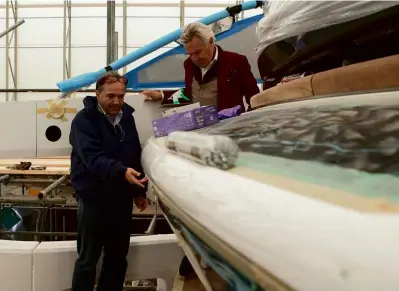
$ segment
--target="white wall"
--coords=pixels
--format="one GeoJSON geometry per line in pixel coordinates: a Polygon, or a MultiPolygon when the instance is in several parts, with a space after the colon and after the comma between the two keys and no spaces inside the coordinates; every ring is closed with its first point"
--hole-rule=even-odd
{"type": "MultiPolygon", "coordinates": [[[[22,5],[28,4],[32,5],[56,3],[63,4],[61,0],[47,1],[29,1],[18,1],[18,13],[19,19],[24,18],[26,22],[18,28],[18,47],[17,52],[18,64],[17,69],[18,89],[56,89],[56,83],[63,79],[63,11],[63,7],[33,7],[27,8],[22,5]]],[[[105,7],[72,7],[72,53],[71,70],[72,76],[98,69],[106,64],[106,10],[105,1],[72,0],[72,3],[102,3],[105,7]]],[[[128,18],[127,49],[128,53],[150,42],[179,27],[179,7],[129,7],[127,12],[128,18]]],[[[220,11],[221,7],[185,7],[185,23],[191,22],[215,12],[220,11]]],[[[0,41],[0,88],[6,88],[5,79],[6,66],[5,51],[5,36],[0,41]]],[[[122,57],[122,28],[122,7],[116,7],[116,29],[119,34],[119,57],[122,57]]],[[[57,94],[17,93],[17,100],[44,99],[57,96],[57,94]]],[[[218,3],[227,6],[233,5],[237,2],[233,0],[189,0],[185,3],[213,4],[218,3]]],[[[0,31],[5,30],[5,1],[0,1],[0,31]]],[[[130,69],[167,50],[163,48],[129,66],[130,69]]],[[[163,1],[159,0],[128,1],[128,3],[152,3],[179,3],[179,0],[163,1]]],[[[14,51],[12,47],[9,51],[12,63],[14,58],[14,51]]],[[[0,93],[0,101],[5,101],[5,93],[0,93]]],[[[12,79],[10,75],[9,88],[13,88],[12,79]]],[[[250,16],[253,12],[246,12],[245,16],[250,16]]],[[[11,18],[10,25],[14,22],[11,18]]],[[[175,46],[171,44],[169,48],[175,46]]],[[[10,8],[10,17],[12,13],[10,8]]]]}

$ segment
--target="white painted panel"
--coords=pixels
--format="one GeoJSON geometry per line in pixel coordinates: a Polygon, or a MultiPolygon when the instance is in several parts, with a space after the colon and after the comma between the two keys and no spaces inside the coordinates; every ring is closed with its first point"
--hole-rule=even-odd
{"type": "MultiPolygon", "coordinates": [[[[57,92],[52,93],[44,92],[23,92],[17,94],[18,98],[17,101],[26,101],[39,100],[58,99],[61,93],[57,92]]],[[[89,93],[84,93],[78,92],[73,95],[74,97],[72,98],[77,98],[86,96],[89,93]]],[[[0,93],[0,102],[5,99],[5,93],[1,92],[0,93]]],[[[0,103],[1,107],[2,103],[0,103]]]]}
{"type": "MultiPolygon", "coordinates": [[[[137,237],[132,237],[130,241],[130,250],[127,258],[128,262],[128,268],[126,276],[126,280],[131,280],[155,278],[163,278],[167,283],[168,291],[171,291],[174,276],[183,256],[183,253],[177,242],[175,235],[171,234],[165,235],[157,235],[137,237]]],[[[48,291],[63,290],[71,287],[72,276],[75,261],[77,257],[76,248],[76,241],[65,241],[61,242],[42,242],[36,249],[34,253],[33,284],[33,291],[48,291]]],[[[98,266],[98,274],[99,274],[101,263],[101,259],[98,266]]]]}
{"type": "Polygon", "coordinates": [[[33,256],[32,256],[34,249],[38,246],[39,242],[30,242],[14,241],[0,240],[0,279],[1,285],[0,289],[3,291],[32,291],[32,276],[33,256]]]}
{"type": "Polygon", "coordinates": [[[154,235],[148,236],[132,237],[130,241],[130,248],[128,256],[128,268],[126,274],[126,280],[134,280],[152,278],[162,278],[166,283],[166,290],[172,291],[174,278],[175,276],[184,254],[178,243],[175,234],[167,234],[165,235],[154,235]]]}
{"type": "Polygon", "coordinates": [[[33,268],[33,287],[32,291],[61,291],[71,287],[72,276],[75,262],[77,258],[76,241],[61,241],[57,242],[42,242],[35,250],[33,256],[34,263],[33,268]]]}
{"type": "Polygon", "coordinates": [[[36,102],[32,101],[28,102],[5,102],[0,104],[0,132],[1,136],[0,149],[0,158],[2,159],[10,157],[20,158],[25,157],[34,157],[36,154],[36,102]]]}
{"type": "Polygon", "coordinates": [[[135,109],[134,116],[141,143],[142,144],[155,134],[154,133],[152,127],[152,120],[160,118],[162,113],[166,109],[160,108],[160,103],[154,102],[156,103],[150,102],[144,102],[144,98],[142,95],[134,94],[130,94],[125,97],[125,101],[135,109]]]}
{"type": "MultiPolygon", "coordinates": [[[[66,121],[52,118],[48,119],[45,114],[37,114],[37,156],[52,156],[69,155],[71,148],[69,142],[69,137],[71,122],[75,114],[69,113],[65,115],[67,119],[66,121]],[[53,125],[57,126],[61,129],[62,135],[59,141],[53,142],[49,141],[46,136],[45,133],[48,127],[53,125]]],[[[152,120],[159,118],[164,109],[160,108],[159,103],[145,102],[143,96],[136,94],[128,94],[125,98],[125,102],[132,106],[136,110],[134,114],[135,119],[140,138],[141,143],[143,143],[153,135],[152,124],[152,120]]],[[[72,99],[63,99],[69,103],[64,107],[73,108],[79,110],[83,108],[83,98],[74,98],[72,99]]],[[[37,108],[48,108],[48,101],[37,101],[37,108]]],[[[59,104],[62,100],[53,100],[59,104]]]]}
{"type": "MultiPolygon", "coordinates": [[[[54,156],[69,155],[71,150],[69,143],[69,138],[70,126],[71,122],[75,115],[70,113],[65,113],[66,121],[60,119],[56,119],[52,118],[48,119],[45,114],[37,114],[37,156],[54,156]],[[59,140],[55,142],[49,141],[46,136],[46,130],[51,126],[56,126],[60,128],[62,134],[59,140]]],[[[67,102],[64,108],[75,108],[79,110],[83,108],[83,104],[82,99],[64,99],[52,100],[58,104],[63,101],[67,102]]],[[[49,105],[47,101],[37,101],[37,108],[48,108],[49,105]]]]}

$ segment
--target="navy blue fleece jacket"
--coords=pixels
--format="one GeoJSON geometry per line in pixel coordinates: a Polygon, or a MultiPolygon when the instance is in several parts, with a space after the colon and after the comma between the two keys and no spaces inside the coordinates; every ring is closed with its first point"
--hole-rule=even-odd
{"type": "Polygon", "coordinates": [[[97,97],[88,96],[83,99],[84,109],[78,112],[71,124],[70,139],[70,144],[72,145],[71,162],[71,182],[78,197],[96,197],[105,195],[117,199],[118,195],[145,196],[146,190],[131,184],[125,180],[125,172],[128,167],[134,169],[142,174],[139,178],[144,177],[141,161],[141,146],[133,115],[134,109],[126,103],[122,106],[123,115],[118,127],[113,125],[98,109],[97,97]]]}

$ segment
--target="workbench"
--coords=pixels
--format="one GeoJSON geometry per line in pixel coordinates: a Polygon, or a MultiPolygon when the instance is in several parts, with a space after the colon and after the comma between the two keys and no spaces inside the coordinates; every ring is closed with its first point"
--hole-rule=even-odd
{"type": "Polygon", "coordinates": [[[69,156],[58,156],[60,157],[42,158],[0,159],[0,196],[1,196],[1,184],[11,184],[34,185],[38,187],[36,193],[32,195],[37,196],[36,200],[35,198],[30,196],[23,196],[0,197],[1,203],[25,202],[30,204],[39,203],[49,202],[57,204],[66,204],[66,197],[56,197],[48,195],[52,193],[63,184],[65,185],[69,183],[70,167],[70,160],[69,156]],[[17,169],[10,169],[9,167],[20,164],[22,162],[27,162],[31,163],[31,167],[43,166],[45,169],[29,169],[25,170],[17,169]]]}
{"type": "Polygon", "coordinates": [[[70,156],[60,156],[58,157],[45,158],[23,159],[0,159],[0,175],[33,175],[49,176],[58,175],[56,176],[64,175],[70,175],[70,156]],[[32,166],[44,166],[47,168],[44,170],[14,170],[6,168],[12,165],[18,164],[23,161],[32,163],[32,166]]]}

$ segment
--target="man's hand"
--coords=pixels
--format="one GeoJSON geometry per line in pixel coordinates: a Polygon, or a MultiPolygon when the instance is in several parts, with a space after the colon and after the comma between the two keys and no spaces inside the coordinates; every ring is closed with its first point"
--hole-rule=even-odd
{"type": "Polygon", "coordinates": [[[140,212],[144,211],[147,208],[148,204],[148,200],[146,198],[142,197],[136,197],[135,199],[134,197],[134,202],[136,206],[140,209],[140,212]]]}
{"type": "Polygon", "coordinates": [[[131,168],[127,168],[126,172],[125,173],[125,178],[129,183],[134,184],[142,188],[145,188],[145,184],[144,186],[143,184],[148,182],[148,178],[139,179],[135,178],[138,177],[142,174],[131,168]]]}
{"type": "Polygon", "coordinates": [[[140,93],[146,96],[145,101],[159,101],[163,99],[163,96],[161,92],[156,90],[146,90],[140,93]]]}

